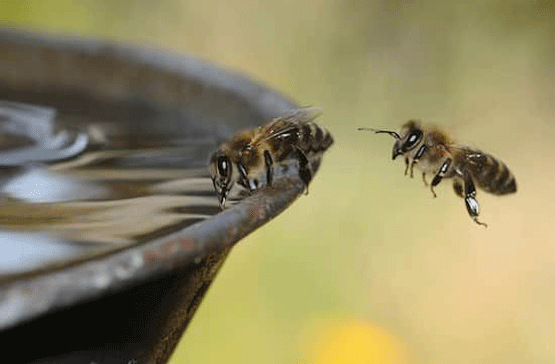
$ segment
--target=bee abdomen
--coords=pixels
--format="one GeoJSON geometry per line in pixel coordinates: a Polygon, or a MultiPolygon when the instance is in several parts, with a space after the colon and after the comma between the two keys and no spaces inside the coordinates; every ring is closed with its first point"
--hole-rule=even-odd
{"type": "Polygon", "coordinates": [[[516,179],[505,164],[492,156],[484,154],[484,162],[480,168],[474,170],[473,176],[480,188],[487,192],[497,195],[502,195],[516,192],[517,188],[516,183],[516,179]]]}
{"type": "Polygon", "coordinates": [[[301,150],[305,155],[310,156],[322,152],[329,148],[333,143],[333,139],[330,133],[324,128],[312,122],[306,122],[290,126],[288,131],[282,134],[277,138],[268,139],[267,144],[277,162],[279,162],[290,157],[292,152],[297,148],[301,150]]]}
{"type": "Polygon", "coordinates": [[[300,147],[306,150],[304,152],[313,153],[317,153],[322,152],[328,149],[333,143],[333,138],[329,132],[324,128],[314,123],[309,123],[307,126],[301,129],[303,135],[301,139],[302,139],[305,145],[300,147]]]}

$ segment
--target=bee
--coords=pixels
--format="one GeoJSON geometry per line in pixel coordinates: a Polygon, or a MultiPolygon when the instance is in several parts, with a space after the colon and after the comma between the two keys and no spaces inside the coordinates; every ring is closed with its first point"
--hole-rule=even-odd
{"type": "Polygon", "coordinates": [[[265,174],[266,185],[272,185],[274,174],[274,165],[285,161],[294,158],[298,161],[299,175],[305,186],[307,192],[312,176],[308,160],[328,149],[333,143],[333,138],[327,130],[312,121],[320,114],[318,108],[302,108],[271,120],[266,126],[244,130],[223,144],[210,158],[210,166],[212,182],[219,198],[220,206],[223,210],[228,193],[236,182],[252,192],[260,188],[261,181],[260,176],[265,174]]]}
{"type": "Polygon", "coordinates": [[[463,198],[469,215],[477,224],[487,227],[485,223],[478,220],[479,212],[479,205],[476,199],[476,186],[488,193],[496,195],[503,195],[517,192],[517,187],[515,177],[504,163],[491,155],[476,149],[457,144],[446,132],[433,125],[423,125],[413,119],[403,125],[399,133],[395,131],[369,128],[358,128],[358,130],[367,130],[390,135],[396,139],[392,151],[392,160],[399,156],[404,156],[405,162],[405,176],[410,172],[410,177],[413,178],[413,169],[415,165],[422,171],[422,179],[427,187],[426,175],[433,175],[433,179],[429,185],[433,196],[437,197],[434,189],[443,179],[452,178],[454,191],[458,196],[463,198]]]}

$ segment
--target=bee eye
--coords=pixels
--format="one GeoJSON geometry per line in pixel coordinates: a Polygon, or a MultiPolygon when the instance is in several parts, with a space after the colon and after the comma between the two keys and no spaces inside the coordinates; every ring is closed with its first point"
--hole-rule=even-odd
{"type": "Polygon", "coordinates": [[[422,135],[422,132],[418,130],[419,131],[413,131],[408,137],[404,145],[404,150],[406,151],[410,149],[415,146],[420,139],[422,135]]]}
{"type": "Polygon", "coordinates": [[[224,156],[220,156],[218,159],[217,163],[218,173],[222,176],[227,177],[229,173],[229,160],[228,158],[224,156]]]}

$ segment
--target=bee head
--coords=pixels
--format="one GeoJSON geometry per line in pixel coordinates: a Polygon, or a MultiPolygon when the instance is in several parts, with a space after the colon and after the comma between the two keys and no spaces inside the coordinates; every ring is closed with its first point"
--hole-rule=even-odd
{"type": "Polygon", "coordinates": [[[218,194],[220,207],[222,208],[224,207],[227,195],[233,184],[231,181],[232,173],[232,163],[229,157],[224,153],[218,150],[211,158],[210,165],[212,182],[217,193],[218,194]]]}
{"type": "Polygon", "coordinates": [[[400,134],[398,134],[399,138],[395,141],[392,151],[392,157],[393,161],[397,156],[404,154],[413,149],[417,146],[422,139],[423,135],[422,129],[418,122],[411,120],[404,124],[401,130],[400,134]]]}
{"type": "Polygon", "coordinates": [[[395,131],[381,129],[367,128],[358,128],[358,130],[363,130],[372,131],[376,133],[385,133],[390,135],[396,139],[396,140],[393,146],[392,155],[392,159],[395,160],[397,156],[401,155],[415,148],[419,143],[422,139],[423,133],[422,129],[419,123],[415,121],[411,120],[404,124],[402,128],[400,134],[395,131]]]}

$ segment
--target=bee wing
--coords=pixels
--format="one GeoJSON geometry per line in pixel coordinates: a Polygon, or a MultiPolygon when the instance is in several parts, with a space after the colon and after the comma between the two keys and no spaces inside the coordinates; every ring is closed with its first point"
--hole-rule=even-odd
{"type": "Polygon", "coordinates": [[[471,166],[475,169],[479,169],[483,167],[487,162],[487,154],[479,150],[463,145],[451,144],[446,145],[447,149],[455,149],[461,151],[466,163],[471,166]]]}
{"type": "Polygon", "coordinates": [[[250,145],[255,146],[265,141],[283,136],[297,128],[298,124],[312,121],[322,113],[322,109],[318,107],[307,107],[293,110],[287,114],[274,119],[268,124],[262,127],[256,136],[252,140],[250,145]]]}
{"type": "Polygon", "coordinates": [[[476,178],[478,178],[478,184],[481,185],[480,181],[485,171],[487,174],[487,169],[489,169],[492,157],[485,153],[477,150],[467,149],[464,155],[465,161],[472,175],[476,178]]]}
{"type": "Polygon", "coordinates": [[[300,122],[298,121],[304,122],[311,121],[322,114],[322,107],[304,107],[292,110],[288,113],[278,118],[288,120],[294,122],[300,122]]]}

